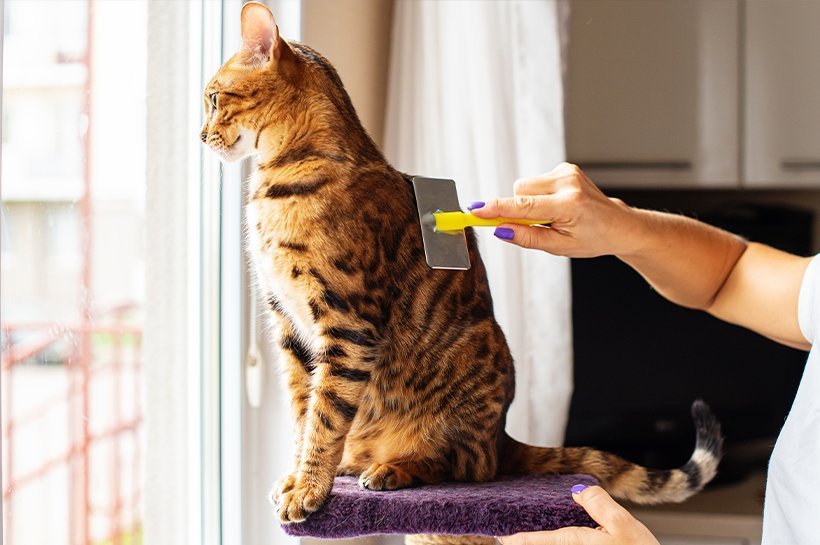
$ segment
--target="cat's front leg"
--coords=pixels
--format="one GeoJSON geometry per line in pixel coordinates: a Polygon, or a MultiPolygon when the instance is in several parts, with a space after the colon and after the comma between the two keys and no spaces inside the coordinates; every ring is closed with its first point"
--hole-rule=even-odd
{"type": "Polygon", "coordinates": [[[295,450],[292,471],[281,478],[273,487],[271,491],[271,499],[275,504],[282,494],[292,489],[295,482],[295,476],[301,460],[304,432],[304,424],[307,416],[311,385],[311,374],[315,367],[314,355],[309,349],[306,343],[298,336],[290,318],[284,314],[275,298],[271,295],[268,300],[271,308],[271,319],[275,338],[279,347],[279,364],[283,371],[287,386],[286,390],[289,395],[292,417],[294,424],[295,450]]]}
{"type": "Polygon", "coordinates": [[[346,316],[347,320],[336,320],[321,325],[318,355],[312,378],[312,388],[304,430],[301,462],[291,489],[280,496],[278,503],[278,517],[283,522],[299,522],[323,505],[331,491],[335,474],[343,453],[345,439],[355,416],[378,351],[376,332],[371,323],[346,316]]]}

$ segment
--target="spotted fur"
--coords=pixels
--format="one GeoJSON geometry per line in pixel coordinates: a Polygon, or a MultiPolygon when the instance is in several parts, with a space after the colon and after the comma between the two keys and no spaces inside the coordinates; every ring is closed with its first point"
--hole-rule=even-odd
{"type": "Polygon", "coordinates": [[[505,416],[514,392],[514,366],[504,335],[495,318],[484,267],[472,232],[467,235],[472,268],[467,271],[431,270],[426,264],[409,176],[392,169],[362,126],[335,70],[326,59],[304,44],[282,40],[267,8],[250,2],[242,11],[243,47],[217,73],[205,89],[202,140],[228,161],[258,154],[258,165],[251,179],[247,207],[248,242],[258,285],[267,301],[296,425],[297,446],[293,471],[277,484],[273,493],[282,522],[301,521],[326,501],[335,474],[359,475],[362,487],[381,491],[443,480],[486,481],[499,474],[573,472],[593,474],[616,496],[644,503],[682,500],[703,487],[715,474],[721,443],[719,426],[702,402],[692,408],[698,427],[697,446],[690,462],[678,470],[648,470],[605,452],[584,448],[538,448],[522,444],[505,435],[505,416]]]}

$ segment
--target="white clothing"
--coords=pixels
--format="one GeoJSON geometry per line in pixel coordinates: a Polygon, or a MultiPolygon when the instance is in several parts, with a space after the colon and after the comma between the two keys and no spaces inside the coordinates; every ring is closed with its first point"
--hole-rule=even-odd
{"type": "Polygon", "coordinates": [[[769,466],[764,512],[762,545],[809,545],[820,544],[820,528],[815,517],[820,516],[820,347],[814,340],[820,338],[820,254],[811,261],[804,277],[799,297],[798,310],[799,325],[805,339],[813,345],[792,408],[777,440],[769,466]]]}

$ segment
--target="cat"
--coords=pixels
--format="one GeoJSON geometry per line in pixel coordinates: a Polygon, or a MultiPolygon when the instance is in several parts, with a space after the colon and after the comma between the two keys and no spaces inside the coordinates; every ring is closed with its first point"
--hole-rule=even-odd
{"type": "Polygon", "coordinates": [[[387,490],[447,480],[484,481],[506,474],[580,473],[593,474],[613,496],[643,503],[683,501],[715,476],[722,445],[720,427],[705,404],[696,401],[692,408],[697,430],[696,447],[690,460],[678,470],[651,470],[591,448],[543,448],[524,445],[505,434],[505,416],[514,394],[514,364],[503,333],[495,319],[486,274],[473,233],[467,234],[472,269],[465,271],[431,270],[426,264],[410,178],[391,167],[363,128],[334,67],[307,45],[281,38],[272,14],[263,4],[245,3],[241,16],[242,47],[219,70],[204,90],[205,123],[199,138],[227,162],[258,155],[258,165],[251,178],[246,209],[248,244],[258,287],[269,304],[271,321],[291,402],[297,440],[294,469],[274,486],[272,497],[282,523],[300,522],[326,502],[336,474],[358,476],[362,488],[387,490]]]}

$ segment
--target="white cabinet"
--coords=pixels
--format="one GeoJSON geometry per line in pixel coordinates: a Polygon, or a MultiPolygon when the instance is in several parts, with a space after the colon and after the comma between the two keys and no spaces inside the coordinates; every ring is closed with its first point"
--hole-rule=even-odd
{"type": "Polygon", "coordinates": [[[744,179],[748,187],[807,187],[820,188],[820,0],[752,0],[745,3],[745,114],[744,179]]]}
{"type": "Polygon", "coordinates": [[[697,186],[731,187],[738,184],[738,73],[739,44],[738,37],[739,5],[737,0],[683,1],[655,0],[579,0],[571,3],[567,100],[567,147],[569,160],[578,163],[601,185],[628,187],[676,187],[697,186]]]}
{"type": "Polygon", "coordinates": [[[568,160],[579,163],[601,186],[626,188],[698,188],[719,187],[778,188],[801,187],[820,188],[820,0],[576,0],[571,2],[566,106],[567,150],[568,160]]]}

